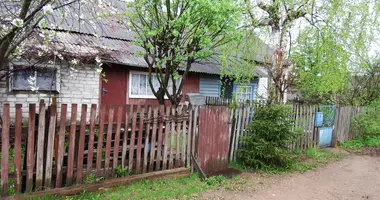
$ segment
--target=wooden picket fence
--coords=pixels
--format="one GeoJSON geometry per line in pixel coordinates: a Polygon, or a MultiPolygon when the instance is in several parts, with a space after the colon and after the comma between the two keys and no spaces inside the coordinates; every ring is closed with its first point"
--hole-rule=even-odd
{"type": "Polygon", "coordinates": [[[333,146],[335,146],[340,142],[349,141],[362,134],[360,131],[363,131],[359,129],[359,133],[354,131],[354,118],[361,114],[361,113],[365,111],[365,107],[360,106],[354,107],[356,106],[349,106],[347,107],[338,107],[336,113],[336,119],[334,125],[335,127],[333,141],[333,146]]]}
{"type": "Polygon", "coordinates": [[[192,108],[185,106],[180,106],[176,108],[169,106],[150,106],[130,105],[102,107],[98,109],[96,104],[91,105],[89,109],[84,103],[79,109],[77,104],[61,104],[58,113],[55,105],[48,106],[40,102],[38,111],[35,104],[29,104],[27,121],[22,121],[22,104],[15,104],[15,119],[11,126],[10,104],[4,104],[2,113],[3,125],[1,132],[1,197],[11,195],[13,188],[15,194],[69,186],[82,183],[90,176],[100,179],[108,179],[118,176],[120,172],[141,173],[177,168],[185,166],[190,167],[191,152],[194,152],[195,136],[195,131],[198,124],[197,116],[198,108],[192,108]],[[14,147],[14,155],[10,154],[10,132],[14,132],[15,136],[14,147]],[[77,112],[81,113],[79,123],[77,119],[77,112]],[[72,107],[69,117],[68,106],[72,107]],[[89,118],[89,123],[85,120],[89,118]]]}

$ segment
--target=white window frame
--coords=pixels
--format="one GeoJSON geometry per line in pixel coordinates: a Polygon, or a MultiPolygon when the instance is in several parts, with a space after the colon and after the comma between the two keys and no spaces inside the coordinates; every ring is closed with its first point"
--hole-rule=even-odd
{"type": "MultiPolygon", "coordinates": [[[[53,69],[51,70],[56,70],[55,79],[56,77],[56,85],[55,89],[51,90],[37,90],[37,91],[42,93],[53,92],[59,93],[60,91],[60,83],[61,79],[60,74],[60,66],[58,65],[59,66],[48,64],[40,67],[49,68],[53,69]]],[[[28,92],[32,91],[31,89],[27,90],[19,89],[15,89],[13,79],[14,81],[14,75],[12,72],[9,76],[8,83],[9,84],[8,91],[11,92],[20,92],[24,91],[28,92]]],[[[24,62],[14,62],[10,64],[9,63],[9,68],[11,71],[14,70],[15,66],[26,66],[30,65],[24,62]]],[[[36,72],[35,70],[34,75],[37,79],[37,71],[36,72]]]]}
{"type": "MultiPolygon", "coordinates": [[[[149,75],[149,73],[147,72],[136,71],[130,70],[129,73],[129,77],[128,92],[129,98],[147,99],[156,99],[156,95],[155,97],[152,93],[152,95],[138,95],[132,94],[132,85],[137,85],[136,83],[134,84],[132,82],[132,75],[135,74],[144,75],[148,77],[149,75]]],[[[179,78],[177,81],[177,88],[182,78],[181,74],[179,78]]],[[[148,80],[147,82],[147,89],[151,89],[148,80]]],[[[165,99],[168,99],[168,97],[165,93],[165,99]]],[[[155,72],[153,72],[152,75],[155,75],[155,72]]]]}
{"type": "MultiPolygon", "coordinates": [[[[242,101],[253,100],[252,97],[253,99],[254,91],[254,86],[250,84],[246,85],[247,84],[236,84],[235,88],[236,86],[236,89],[235,94],[238,101],[242,101]],[[248,99],[241,99],[237,98],[239,90],[243,88],[249,88],[251,89],[250,96],[248,99]]],[[[247,95],[247,93],[243,94],[246,95],[247,95]]]]}

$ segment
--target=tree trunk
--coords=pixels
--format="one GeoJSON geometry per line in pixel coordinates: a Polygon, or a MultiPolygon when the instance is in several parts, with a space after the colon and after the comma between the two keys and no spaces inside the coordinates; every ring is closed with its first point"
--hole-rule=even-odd
{"type": "Polygon", "coordinates": [[[157,96],[156,96],[158,101],[160,105],[164,105],[165,103],[165,91],[164,89],[160,87],[157,92],[157,96]]]}

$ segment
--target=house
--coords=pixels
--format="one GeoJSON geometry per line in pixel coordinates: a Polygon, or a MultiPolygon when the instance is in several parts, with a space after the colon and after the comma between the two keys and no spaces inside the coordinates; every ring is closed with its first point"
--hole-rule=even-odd
{"type": "MultiPolygon", "coordinates": [[[[29,40],[25,44],[26,53],[22,59],[11,61],[9,68],[13,70],[6,79],[2,79],[0,83],[0,94],[1,110],[3,104],[10,103],[12,112],[16,103],[23,104],[23,114],[27,115],[27,104],[36,103],[43,99],[46,103],[51,103],[51,97],[56,96],[58,104],[83,104],[112,105],[139,104],[159,104],[152,93],[147,80],[147,67],[145,61],[136,54],[141,48],[133,44],[133,35],[116,21],[111,19],[106,23],[99,24],[97,30],[101,30],[100,36],[94,33],[93,26],[87,26],[76,23],[78,19],[71,19],[52,30],[44,30],[36,29],[29,40]],[[95,59],[96,55],[102,59],[104,78],[99,71],[95,59]],[[49,35],[51,42],[47,44],[43,42],[45,37],[42,33],[49,35]]],[[[231,97],[234,92],[238,99],[251,100],[259,98],[267,98],[268,76],[264,69],[258,68],[256,78],[249,84],[240,84],[232,82],[223,85],[220,80],[221,67],[217,62],[205,61],[193,65],[188,76],[184,79],[183,96],[189,93],[199,93],[205,96],[222,97],[222,86],[224,87],[224,97],[231,97]]],[[[256,63],[263,63],[265,54],[257,56],[256,63]]],[[[263,48],[265,53],[269,48],[263,44],[263,48]]]]}

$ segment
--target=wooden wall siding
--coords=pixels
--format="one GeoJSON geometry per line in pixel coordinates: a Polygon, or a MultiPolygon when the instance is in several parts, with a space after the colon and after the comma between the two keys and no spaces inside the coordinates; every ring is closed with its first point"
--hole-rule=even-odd
{"type": "Polygon", "coordinates": [[[201,75],[199,78],[199,93],[205,96],[216,97],[220,97],[221,87],[220,81],[220,77],[216,75],[201,75]]]}
{"type": "MultiPolygon", "coordinates": [[[[185,95],[188,93],[199,93],[199,75],[194,73],[189,73],[185,80],[184,81],[184,85],[182,90],[182,94],[184,94],[182,100],[183,102],[185,99],[185,95]]],[[[154,98],[153,99],[135,98],[130,98],[129,95],[129,87],[127,84],[127,94],[126,92],[127,98],[127,104],[144,105],[159,105],[158,100],[154,98]]],[[[171,105],[170,101],[169,100],[165,100],[165,104],[166,106],[171,105]]],[[[127,83],[129,83],[129,70],[127,73],[127,83]]]]}
{"type": "Polygon", "coordinates": [[[117,177],[116,168],[120,167],[127,171],[135,173],[144,173],[187,166],[191,166],[190,155],[193,146],[198,123],[195,113],[198,109],[185,106],[180,106],[176,109],[170,106],[133,105],[98,107],[94,105],[73,105],[62,104],[58,115],[55,106],[39,105],[38,118],[36,118],[36,104],[29,105],[29,118],[24,125],[21,119],[22,105],[18,104],[12,110],[9,104],[5,104],[2,111],[3,125],[1,129],[1,191],[0,196],[5,197],[10,192],[9,188],[14,187],[16,194],[52,188],[57,188],[80,184],[91,174],[97,177],[110,178],[117,177]],[[10,148],[9,138],[10,130],[10,113],[16,113],[15,132],[14,156],[9,156],[10,148]],[[81,112],[81,120],[77,121],[77,112],[81,112]],[[66,123],[66,117],[71,118],[70,124],[66,123]],[[21,140],[24,134],[27,139],[21,140]],[[69,114],[68,108],[71,108],[71,114],[69,114]],[[96,117],[97,112],[100,116],[96,117]]]}

